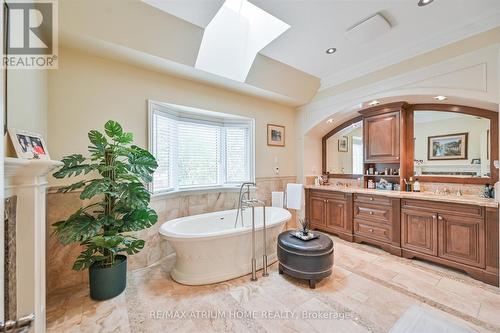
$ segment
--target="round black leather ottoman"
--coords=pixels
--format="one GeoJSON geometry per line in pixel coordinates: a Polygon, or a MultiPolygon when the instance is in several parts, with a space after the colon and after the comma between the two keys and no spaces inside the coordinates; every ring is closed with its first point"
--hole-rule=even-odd
{"type": "Polygon", "coordinates": [[[331,275],[333,264],[333,242],[327,235],[314,231],[315,234],[319,234],[318,238],[312,240],[306,241],[301,240],[291,235],[289,231],[285,231],[278,236],[277,249],[279,264],[279,274],[285,273],[293,277],[309,280],[309,287],[314,289],[317,282],[322,279],[331,275]]]}

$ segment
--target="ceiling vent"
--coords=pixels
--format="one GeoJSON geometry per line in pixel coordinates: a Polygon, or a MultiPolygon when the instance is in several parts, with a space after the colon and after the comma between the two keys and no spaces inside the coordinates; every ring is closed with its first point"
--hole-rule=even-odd
{"type": "Polygon", "coordinates": [[[388,32],[391,28],[391,25],[383,15],[378,13],[368,18],[348,29],[345,34],[346,38],[351,41],[359,44],[368,42],[373,40],[388,32]]]}

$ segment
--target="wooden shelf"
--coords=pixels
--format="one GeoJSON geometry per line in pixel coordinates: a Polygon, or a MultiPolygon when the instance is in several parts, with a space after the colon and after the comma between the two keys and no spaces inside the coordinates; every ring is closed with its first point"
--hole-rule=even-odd
{"type": "Polygon", "coordinates": [[[394,178],[400,178],[400,175],[363,175],[366,177],[379,177],[394,178]]]}

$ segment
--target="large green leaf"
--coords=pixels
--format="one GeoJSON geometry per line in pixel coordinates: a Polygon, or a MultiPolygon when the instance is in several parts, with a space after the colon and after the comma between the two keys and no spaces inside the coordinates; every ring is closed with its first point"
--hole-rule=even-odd
{"type": "Polygon", "coordinates": [[[96,195],[101,195],[109,192],[110,190],[111,182],[110,180],[106,178],[101,178],[103,179],[95,179],[89,182],[85,187],[80,196],[81,199],[90,199],[96,195]]]}
{"type": "Polygon", "coordinates": [[[127,184],[121,184],[120,205],[129,207],[132,209],[142,209],[146,208],[149,203],[150,199],[150,194],[148,190],[144,186],[142,183],[129,183],[127,184]]]}
{"type": "Polygon", "coordinates": [[[124,232],[141,230],[147,228],[148,228],[156,223],[158,219],[156,212],[153,209],[148,208],[144,209],[136,209],[126,214],[122,217],[123,225],[119,232],[124,232]]]}
{"type": "Polygon", "coordinates": [[[80,181],[73,184],[67,186],[61,187],[58,190],[58,192],[66,193],[69,192],[82,188],[86,183],[86,181],[80,181]]]}
{"type": "Polygon", "coordinates": [[[131,255],[135,254],[139,252],[144,248],[145,242],[144,240],[137,239],[130,237],[124,239],[123,242],[124,247],[120,249],[120,253],[121,252],[125,251],[127,254],[131,255]]]}
{"type": "Polygon", "coordinates": [[[153,155],[148,151],[143,149],[136,146],[132,146],[128,159],[129,163],[128,168],[131,172],[137,174],[144,182],[148,183],[152,181],[152,176],[154,172],[158,166],[157,162],[153,155]]]}
{"type": "Polygon", "coordinates": [[[67,219],[67,220],[54,223],[53,225],[56,229],[56,233],[60,242],[63,244],[67,244],[75,242],[82,242],[90,238],[95,236],[101,230],[101,226],[94,217],[84,212],[83,208],[81,208],[67,219]]]}
{"type": "Polygon", "coordinates": [[[88,133],[88,137],[91,143],[95,145],[96,147],[100,147],[104,148],[108,143],[106,139],[102,133],[96,130],[92,130],[88,133]]]}
{"type": "Polygon", "coordinates": [[[111,120],[109,120],[104,126],[106,134],[110,137],[115,140],[121,137],[123,133],[123,131],[122,127],[118,122],[111,120]]]}
{"type": "Polygon", "coordinates": [[[124,132],[124,133],[115,139],[118,143],[124,144],[128,144],[132,142],[133,140],[133,134],[128,132],[124,132]]]}

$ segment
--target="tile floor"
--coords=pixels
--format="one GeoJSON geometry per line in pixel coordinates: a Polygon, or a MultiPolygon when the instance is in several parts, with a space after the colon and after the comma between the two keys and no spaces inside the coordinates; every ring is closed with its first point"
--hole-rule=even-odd
{"type": "Polygon", "coordinates": [[[47,302],[48,332],[249,332],[387,332],[411,305],[416,305],[436,313],[444,318],[457,324],[467,326],[476,332],[500,332],[500,289],[482,283],[457,272],[423,262],[395,257],[373,247],[345,242],[335,237],[335,262],[333,275],[319,283],[314,291],[309,289],[306,282],[279,275],[276,262],[270,268],[270,276],[251,283],[248,276],[217,284],[205,286],[186,286],[175,283],[168,275],[169,263],[129,272],[127,291],[114,299],[102,303],[89,300],[87,286],[77,289],[68,289],[49,296],[47,302]]]}

